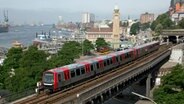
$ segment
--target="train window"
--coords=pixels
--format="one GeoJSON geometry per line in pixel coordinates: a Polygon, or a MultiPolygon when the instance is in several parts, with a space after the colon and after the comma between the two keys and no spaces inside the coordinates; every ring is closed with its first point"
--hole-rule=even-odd
{"type": "Polygon", "coordinates": [[[120,59],[122,62],[122,57],[120,55],[120,59]]]}
{"type": "Polygon", "coordinates": [[[81,68],[81,74],[84,74],[85,73],[85,69],[83,68],[81,68]]]}
{"type": "Polygon", "coordinates": [[[133,55],[133,51],[131,55],[130,53],[130,57],[134,56],[133,55]]]}
{"type": "Polygon", "coordinates": [[[99,63],[95,64],[97,65],[97,69],[99,69],[99,63]]]}
{"type": "Polygon", "coordinates": [[[60,83],[61,81],[61,76],[62,75],[58,74],[58,79],[60,83]]]}
{"type": "Polygon", "coordinates": [[[125,59],[128,58],[128,53],[125,54],[125,59]]]}
{"type": "Polygon", "coordinates": [[[114,63],[112,61],[112,57],[110,60],[110,64],[114,63]]]}
{"type": "Polygon", "coordinates": [[[116,62],[118,62],[118,55],[116,58],[116,62]]]}
{"type": "Polygon", "coordinates": [[[110,60],[108,59],[107,61],[107,65],[110,65],[110,60]]]}
{"type": "Polygon", "coordinates": [[[108,65],[107,64],[105,59],[104,62],[104,66],[108,65]]]}
{"type": "Polygon", "coordinates": [[[95,70],[93,69],[93,65],[91,65],[91,71],[95,70]]]}
{"type": "Polygon", "coordinates": [[[75,77],[75,71],[73,71],[75,70],[71,71],[71,76],[72,78],[75,77]]]}
{"type": "Polygon", "coordinates": [[[128,53],[128,58],[132,57],[131,56],[131,53],[128,53]]]}
{"type": "Polygon", "coordinates": [[[76,69],[76,73],[78,77],[80,74],[80,69],[76,69]]]}

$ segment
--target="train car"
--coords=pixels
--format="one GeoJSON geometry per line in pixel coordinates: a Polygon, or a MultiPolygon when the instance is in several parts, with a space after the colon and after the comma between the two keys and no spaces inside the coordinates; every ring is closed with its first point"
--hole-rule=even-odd
{"type": "Polygon", "coordinates": [[[94,58],[82,61],[77,63],[71,64],[53,69],[44,72],[43,77],[42,84],[43,82],[44,89],[49,90],[49,92],[54,92],[58,90],[62,90],[63,87],[67,87],[68,86],[84,80],[91,77],[95,76],[98,74],[100,74],[117,67],[125,64],[143,56],[152,52],[158,49],[159,47],[159,42],[152,42],[139,46],[135,47],[131,49],[124,50],[112,53],[94,58]]]}
{"type": "Polygon", "coordinates": [[[44,89],[48,89],[50,93],[51,92],[56,91],[61,89],[61,88],[71,84],[79,81],[87,77],[87,76],[89,77],[93,75],[94,70],[92,62],[82,62],[78,63],[72,64],[57,68],[49,70],[44,73],[43,81],[44,89]]]}

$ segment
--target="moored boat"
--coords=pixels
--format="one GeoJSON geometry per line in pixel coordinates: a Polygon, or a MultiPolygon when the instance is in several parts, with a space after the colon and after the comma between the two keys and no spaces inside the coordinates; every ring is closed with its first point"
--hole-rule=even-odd
{"type": "Polygon", "coordinates": [[[4,21],[2,22],[0,22],[0,33],[7,32],[9,31],[9,27],[8,20],[9,22],[8,17],[8,10],[6,13],[4,10],[4,21]]]}

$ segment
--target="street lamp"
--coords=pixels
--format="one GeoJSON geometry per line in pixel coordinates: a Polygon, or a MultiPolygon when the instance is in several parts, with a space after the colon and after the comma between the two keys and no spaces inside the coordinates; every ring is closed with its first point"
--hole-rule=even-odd
{"type": "Polygon", "coordinates": [[[83,50],[83,36],[82,39],[82,57],[84,55],[83,50]]]}
{"type": "Polygon", "coordinates": [[[80,37],[81,35],[81,39],[82,51],[82,57],[84,54],[83,50],[84,50],[83,42],[84,40],[82,39],[85,39],[84,36],[85,35],[85,31],[79,31],[81,32],[80,37]]]}
{"type": "Polygon", "coordinates": [[[158,104],[157,103],[148,97],[144,96],[134,92],[132,92],[132,94],[140,97],[144,99],[146,99],[154,103],[154,104],[158,104]]]}

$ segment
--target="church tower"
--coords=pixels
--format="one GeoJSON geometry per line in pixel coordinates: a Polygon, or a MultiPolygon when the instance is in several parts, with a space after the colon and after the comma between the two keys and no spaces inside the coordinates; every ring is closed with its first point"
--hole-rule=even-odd
{"type": "Polygon", "coordinates": [[[112,45],[113,49],[117,49],[120,48],[120,14],[118,6],[115,6],[113,16],[113,32],[112,41],[112,45]]]}

